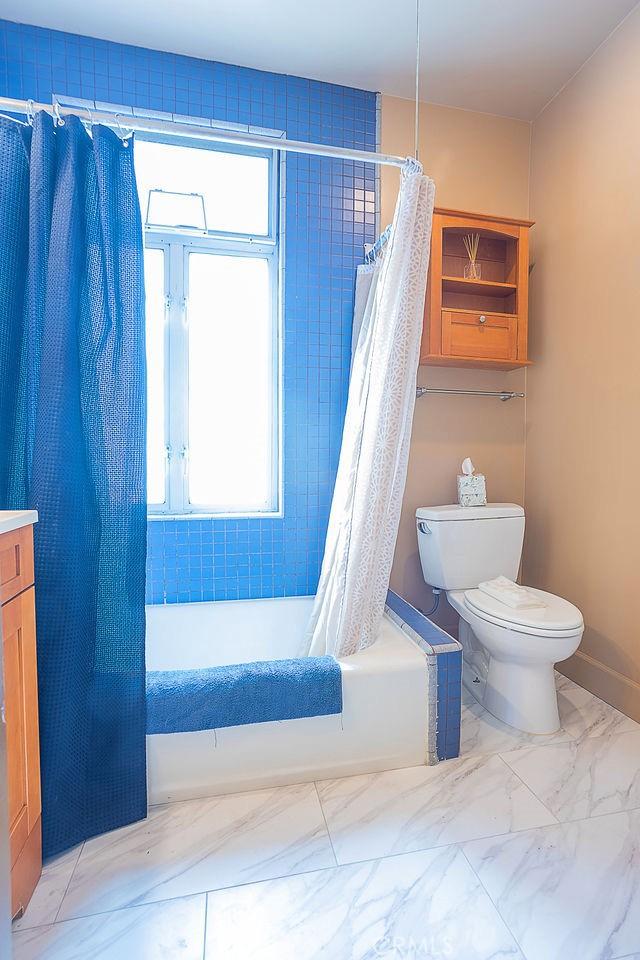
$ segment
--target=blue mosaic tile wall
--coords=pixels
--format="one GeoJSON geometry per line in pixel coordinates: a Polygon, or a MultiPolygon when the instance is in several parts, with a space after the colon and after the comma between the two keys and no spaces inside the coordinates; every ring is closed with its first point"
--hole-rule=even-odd
{"type": "MultiPolygon", "coordinates": [[[[283,400],[283,518],[149,521],[148,601],[156,603],[314,594],[317,584],[340,445],[348,379],[355,265],[362,260],[363,244],[375,240],[375,169],[367,164],[288,155],[286,167],[283,400]]],[[[376,149],[376,97],[373,93],[88,38],[0,20],[0,87],[1,95],[50,102],[54,94],[282,129],[289,138],[370,150],[376,149]]]]}
{"type": "Polygon", "coordinates": [[[437,692],[438,714],[437,743],[438,760],[443,760],[458,757],[460,752],[461,703],[462,680],[462,650],[452,650],[438,656],[437,663],[437,692]]]}
{"type": "Polygon", "coordinates": [[[436,752],[438,761],[459,757],[460,745],[462,676],[463,655],[461,644],[400,596],[389,589],[386,604],[388,614],[407,630],[427,655],[427,660],[436,661],[436,752]]]}

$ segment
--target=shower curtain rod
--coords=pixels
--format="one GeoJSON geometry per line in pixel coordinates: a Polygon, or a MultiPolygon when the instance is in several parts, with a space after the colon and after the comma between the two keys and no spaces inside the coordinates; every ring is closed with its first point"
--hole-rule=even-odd
{"type": "Polygon", "coordinates": [[[172,116],[172,120],[138,116],[134,114],[109,112],[84,106],[65,106],[57,102],[52,105],[4,97],[0,97],[0,111],[23,114],[30,118],[37,111],[45,111],[59,117],[75,114],[85,121],[115,127],[121,135],[135,131],[162,134],[180,134],[193,138],[250,147],[266,147],[286,152],[317,155],[335,159],[358,161],[380,165],[403,167],[408,161],[423,170],[417,161],[410,158],[328,145],[291,140],[245,131],[230,130],[218,127],[210,120],[205,123],[189,123],[172,116]]]}

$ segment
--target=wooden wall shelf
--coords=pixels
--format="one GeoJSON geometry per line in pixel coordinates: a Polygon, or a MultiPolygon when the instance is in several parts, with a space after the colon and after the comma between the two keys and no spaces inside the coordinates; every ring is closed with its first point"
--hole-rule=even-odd
{"type": "Polygon", "coordinates": [[[478,280],[456,277],[442,276],[442,283],[443,291],[447,292],[468,293],[475,293],[487,296],[506,297],[516,292],[517,288],[515,284],[504,283],[495,281],[482,280],[478,280]]]}
{"type": "Polygon", "coordinates": [[[528,232],[533,222],[448,210],[437,208],[434,213],[430,262],[420,362],[424,364],[509,370],[528,365],[527,349],[528,295],[528,232]],[[470,279],[463,276],[468,259],[463,238],[468,234],[479,234],[478,262],[481,269],[481,279],[470,279]]]}
{"type": "Polygon", "coordinates": [[[481,359],[475,360],[471,358],[464,358],[462,363],[460,357],[448,357],[440,355],[427,355],[420,360],[420,364],[445,367],[465,367],[473,369],[488,369],[510,371],[531,365],[532,361],[525,360],[521,361],[506,361],[487,359],[481,359]]]}

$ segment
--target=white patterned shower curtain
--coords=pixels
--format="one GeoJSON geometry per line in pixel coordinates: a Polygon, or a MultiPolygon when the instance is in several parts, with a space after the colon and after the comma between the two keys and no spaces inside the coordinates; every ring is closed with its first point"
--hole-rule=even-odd
{"type": "Polygon", "coordinates": [[[311,655],[348,656],[374,643],[386,600],[406,478],[414,406],[435,190],[434,184],[410,160],[404,170],[390,238],[383,260],[376,264],[366,300],[353,357],[342,444],[321,574],[304,650],[311,655]]]}
{"type": "Polygon", "coordinates": [[[359,336],[365,317],[369,317],[382,261],[376,259],[375,262],[358,265],[356,272],[356,278],[354,304],[354,310],[352,326],[351,366],[352,371],[358,346],[359,336]]]}

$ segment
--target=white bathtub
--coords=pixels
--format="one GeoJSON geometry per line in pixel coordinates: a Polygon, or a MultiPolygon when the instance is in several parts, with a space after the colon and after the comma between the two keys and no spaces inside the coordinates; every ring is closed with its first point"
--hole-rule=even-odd
{"type": "MultiPolygon", "coordinates": [[[[429,729],[427,657],[400,628],[385,615],[377,642],[367,650],[340,661],[343,691],[343,714],[288,720],[185,733],[157,734],[147,736],[149,803],[159,803],[243,790],[425,764],[433,750],[434,730],[429,729]]],[[[147,608],[147,670],[185,670],[227,664],[294,657],[310,613],[313,598],[278,599],[151,606],[147,608]]]]}

